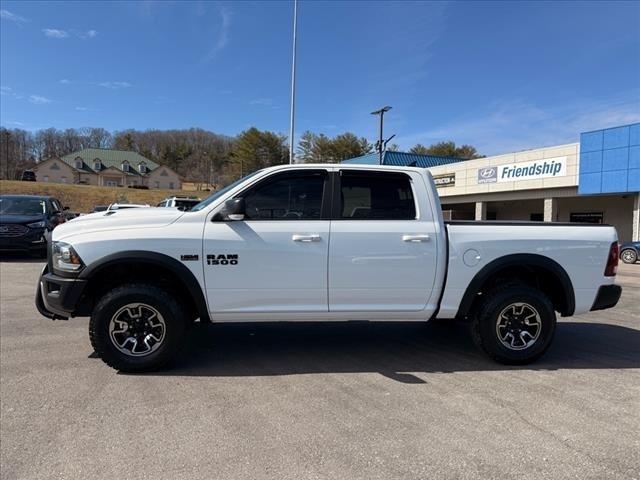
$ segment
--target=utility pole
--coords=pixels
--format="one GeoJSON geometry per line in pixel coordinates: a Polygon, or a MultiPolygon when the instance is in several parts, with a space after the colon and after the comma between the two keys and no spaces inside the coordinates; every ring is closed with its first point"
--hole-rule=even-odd
{"type": "Polygon", "coordinates": [[[209,156],[208,157],[208,152],[205,151],[204,154],[207,172],[207,187],[205,188],[209,189],[211,185],[211,160],[209,156]]]}
{"type": "Polygon", "coordinates": [[[5,133],[5,165],[6,177],[4,177],[8,180],[12,180],[9,176],[9,142],[11,134],[8,130],[5,130],[4,135],[5,133]]]}
{"type": "Polygon", "coordinates": [[[385,106],[380,109],[370,113],[373,115],[380,115],[379,132],[379,138],[376,144],[376,148],[379,153],[379,164],[381,165],[383,161],[383,152],[385,145],[383,138],[383,125],[384,113],[388,112],[392,107],[388,106],[385,106]]]}
{"type": "Polygon", "coordinates": [[[293,31],[293,42],[292,59],[291,82],[290,116],[290,131],[289,140],[290,144],[289,159],[290,164],[294,163],[294,133],[295,111],[296,62],[297,31],[297,12],[298,0],[294,0],[293,31]]]}

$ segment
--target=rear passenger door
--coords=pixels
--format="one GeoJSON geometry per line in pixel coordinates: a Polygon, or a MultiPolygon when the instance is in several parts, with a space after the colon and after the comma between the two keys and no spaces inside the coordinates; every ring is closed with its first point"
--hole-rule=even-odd
{"type": "Polygon", "coordinates": [[[417,172],[372,171],[341,169],[335,179],[329,253],[329,310],[333,312],[344,311],[417,311],[424,310],[431,295],[436,275],[436,227],[428,199],[416,199],[415,191],[425,191],[423,177],[417,172]],[[422,187],[416,190],[416,182],[422,182],[422,187]]]}

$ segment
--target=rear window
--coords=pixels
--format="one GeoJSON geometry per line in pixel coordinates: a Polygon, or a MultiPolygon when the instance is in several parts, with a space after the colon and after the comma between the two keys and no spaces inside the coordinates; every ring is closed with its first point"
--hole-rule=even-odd
{"type": "Polygon", "coordinates": [[[341,171],[341,209],[340,218],[344,219],[403,220],[416,219],[415,203],[411,186],[411,181],[408,175],[402,173],[341,171]]]}

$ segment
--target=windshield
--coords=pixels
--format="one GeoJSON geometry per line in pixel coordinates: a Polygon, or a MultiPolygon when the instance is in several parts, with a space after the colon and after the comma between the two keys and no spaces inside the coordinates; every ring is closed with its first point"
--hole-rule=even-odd
{"type": "Polygon", "coordinates": [[[206,207],[219,198],[234,188],[241,183],[261,172],[263,170],[258,170],[242,178],[219,190],[215,192],[204,200],[193,207],[190,211],[197,211],[201,210],[206,207]]]}
{"type": "Polygon", "coordinates": [[[35,198],[5,197],[0,199],[0,215],[19,215],[36,216],[44,214],[46,211],[45,200],[35,198]]]}

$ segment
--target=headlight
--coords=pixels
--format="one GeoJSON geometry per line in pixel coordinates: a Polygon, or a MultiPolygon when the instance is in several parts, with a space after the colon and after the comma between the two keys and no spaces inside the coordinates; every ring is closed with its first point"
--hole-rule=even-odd
{"type": "Polygon", "coordinates": [[[70,272],[78,272],[84,265],[78,254],[75,251],[72,246],[63,242],[53,242],[52,247],[52,258],[53,268],[61,271],[70,272]]]}
{"type": "Polygon", "coordinates": [[[40,221],[28,224],[26,225],[30,228],[43,228],[46,226],[46,222],[43,220],[41,221],[40,221]]]}

